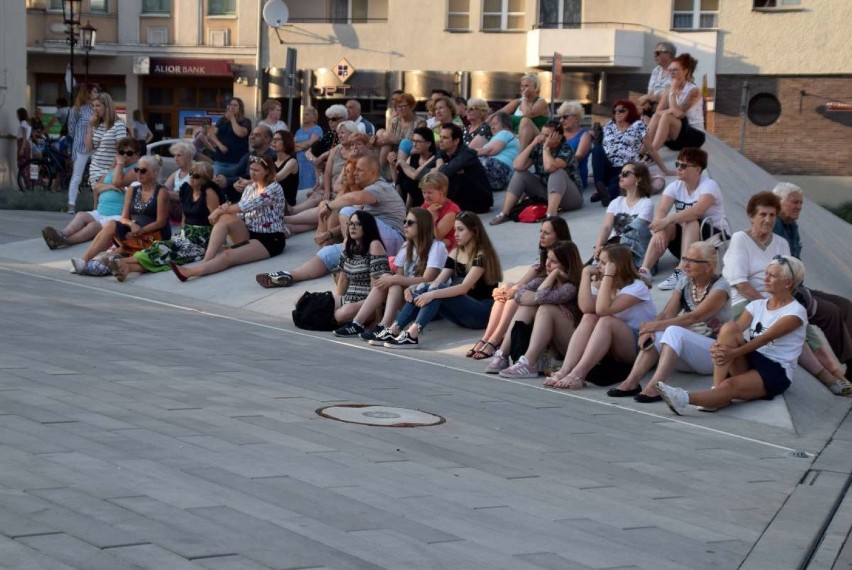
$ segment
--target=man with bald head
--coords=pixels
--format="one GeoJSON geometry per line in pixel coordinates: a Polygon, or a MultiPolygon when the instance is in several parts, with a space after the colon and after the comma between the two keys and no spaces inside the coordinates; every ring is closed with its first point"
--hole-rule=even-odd
{"type": "Polygon", "coordinates": [[[361,106],[360,102],[354,99],[351,99],[346,102],[345,106],[347,110],[348,119],[355,122],[359,131],[366,134],[371,137],[375,135],[375,127],[372,123],[361,116],[361,106]]]}

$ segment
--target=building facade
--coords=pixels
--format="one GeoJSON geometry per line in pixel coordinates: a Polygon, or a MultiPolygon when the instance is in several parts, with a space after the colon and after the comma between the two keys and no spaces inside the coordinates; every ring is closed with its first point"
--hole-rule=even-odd
{"type": "MultiPolygon", "coordinates": [[[[424,102],[433,88],[443,88],[457,95],[483,97],[496,105],[517,96],[520,75],[535,71],[542,81],[542,97],[581,100],[599,120],[606,120],[613,100],[645,92],[657,42],[668,41],[699,60],[695,81],[705,89],[709,129],[761,165],[776,173],[852,174],[849,136],[852,51],[840,26],[852,16],[852,2],[842,0],[414,0],[121,0],[83,0],[84,18],[98,28],[98,45],[91,55],[90,78],[105,84],[127,110],[142,108],[158,137],[174,136],[183,130],[182,112],[221,110],[230,95],[242,97],[252,119],[264,97],[276,97],[293,103],[292,123],[298,124],[299,109],[308,103],[322,109],[349,98],[358,99],[367,118],[382,125],[390,93],[400,88],[424,102]],[[273,29],[261,18],[264,7],[279,8],[286,3],[287,23],[273,29]],[[555,52],[560,53],[562,65],[554,85],[552,67],[555,52]],[[287,68],[288,49],[296,56],[292,73],[287,68]],[[794,142],[791,149],[777,141],[794,142]]],[[[61,27],[61,0],[27,0],[28,85],[32,104],[47,105],[60,91],[69,51],[61,27]]],[[[76,79],[81,80],[82,59],[78,57],[76,79]]]]}

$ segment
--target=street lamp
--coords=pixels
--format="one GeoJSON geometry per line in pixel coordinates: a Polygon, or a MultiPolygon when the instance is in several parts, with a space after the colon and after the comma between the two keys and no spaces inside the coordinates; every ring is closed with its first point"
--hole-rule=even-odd
{"type": "Polygon", "coordinates": [[[73,100],[74,94],[74,47],[78,39],[77,28],[80,24],[79,13],[80,15],[82,0],[62,0],[62,6],[64,22],[66,25],[67,38],[70,46],[70,58],[69,63],[70,75],[70,79],[67,84],[69,95],[69,100],[73,100]]]}
{"type": "Polygon", "coordinates": [[[88,20],[86,25],[81,27],[82,44],[85,55],[85,83],[88,83],[89,67],[89,55],[91,50],[95,47],[96,35],[97,31],[95,27],[94,28],[88,20]]]}

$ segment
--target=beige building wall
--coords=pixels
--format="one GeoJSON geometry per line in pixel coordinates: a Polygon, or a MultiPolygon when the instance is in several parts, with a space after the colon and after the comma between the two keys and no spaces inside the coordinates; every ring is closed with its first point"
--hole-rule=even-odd
{"type": "Polygon", "coordinates": [[[17,107],[27,107],[28,93],[26,68],[23,64],[26,60],[27,27],[22,25],[26,17],[24,2],[0,2],[0,68],[4,71],[0,76],[0,186],[11,186],[17,171],[17,158],[16,135],[18,123],[16,115],[17,107]]]}
{"type": "Polygon", "coordinates": [[[800,10],[772,11],[756,11],[751,8],[752,2],[722,0],[718,27],[725,31],[720,40],[719,74],[795,75],[800,74],[852,74],[852,43],[849,38],[849,26],[852,21],[852,0],[802,0],[800,10]]]}

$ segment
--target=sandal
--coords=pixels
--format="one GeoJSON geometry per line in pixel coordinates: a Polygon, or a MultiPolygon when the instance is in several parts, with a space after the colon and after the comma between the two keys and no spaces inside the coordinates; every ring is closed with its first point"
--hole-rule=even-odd
{"type": "Polygon", "coordinates": [[[476,342],[474,346],[465,353],[466,358],[472,358],[475,354],[481,350],[483,344],[485,344],[488,342],[484,339],[481,339],[476,342]]]}
{"type": "Polygon", "coordinates": [[[108,261],[107,265],[112,273],[116,278],[117,281],[121,282],[125,281],[129,273],[127,265],[119,258],[113,258],[108,261]]]}
{"type": "Polygon", "coordinates": [[[578,375],[572,372],[553,385],[554,388],[559,389],[577,390],[585,387],[586,383],[584,379],[578,375]]]}
{"type": "Polygon", "coordinates": [[[543,386],[548,387],[553,387],[559,382],[563,379],[564,375],[559,373],[561,373],[561,369],[549,375],[543,383],[543,386]]]}
{"type": "Polygon", "coordinates": [[[496,351],[498,347],[491,343],[486,341],[481,349],[475,352],[472,357],[475,360],[479,360],[488,359],[492,357],[496,351]],[[487,347],[490,347],[491,351],[486,351],[487,347]]]}
{"type": "Polygon", "coordinates": [[[498,225],[510,221],[509,217],[505,213],[501,212],[490,221],[489,220],[489,225],[498,225]]]}

